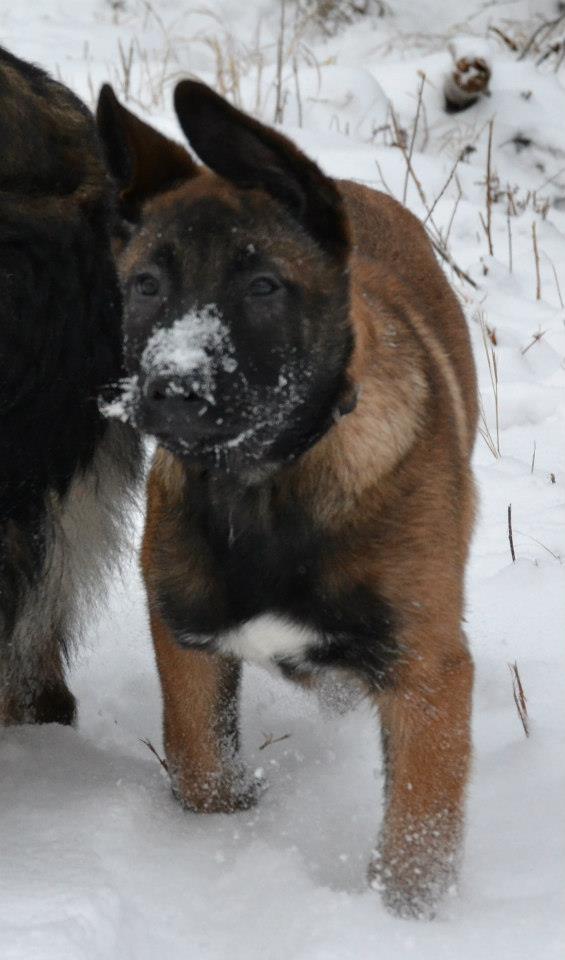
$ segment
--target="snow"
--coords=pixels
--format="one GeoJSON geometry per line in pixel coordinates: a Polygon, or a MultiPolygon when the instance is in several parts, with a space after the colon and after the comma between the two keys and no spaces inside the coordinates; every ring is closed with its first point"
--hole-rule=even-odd
{"type": "MultiPolygon", "coordinates": [[[[381,817],[381,762],[375,718],[363,702],[345,716],[256,666],[246,667],[243,694],[243,743],[251,771],[261,767],[270,785],[255,810],[231,816],[184,813],[170,795],[165,773],[143,739],[161,753],[160,700],[143,593],[134,555],[108,589],[104,614],[89,625],[72,669],[71,685],[80,705],[80,727],[7,728],[0,733],[0,939],[2,960],[260,960],[367,960],[376,956],[441,960],[562,958],[565,948],[563,909],[565,828],[563,824],[565,684],[564,660],[565,446],[565,126],[565,68],[550,58],[536,67],[537,54],[521,61],[488,27],[493,24],[524,45],[542,16],[556,16],[553,3],[531,0],[494,4],[471,0],[396,0],[393,15],[359,20],[325,41],[309,26],[293,47],[300,71],[319,70],[327,103],[316,92],[299,117],[291,58],[285,63],[286,131],[330,173],[387,188],[425,219],[435,237],[449,230],[449,252],[478,288],[449,273],[468,316],[477,363],[485,421],[474,459],[482,506],[468,574],[467,629],[477,667],[474,710],[474,769],[469,792],[466,853],[460,889],[442,905],[434,922],[420,923],[392,919],[366,884],[366,867],[381,817]],[[451,61],[447,43],[462,35],[490,45],[491,93],[465,113],[447,116],[442,109],[442,79],[451,61]],[[390,104],[410,143],[422,71],[426,77],[412,160],[424,197],[411,177],[389,129],[373,134],[374,121],[359,122],[374,102],[380,111],[390,104]],[[527,699],[531,735],[526,738],[513,701],[509,663],[517,662],[527,699]],[[484,231],[488,124],[492,118],[492,255],[484,231]],[[506,513],[511,503],[516,563],[510,556],[506,513]],[[539,297],[532,233],[535,223],[539,253],[539,297]],[[496,356],[498,403],[492,383],[492,350],[496,356]],[[355,96],[340,101],[340,81],[355,96]]],[[[35,0],[32,9],[0,0],[1,43],[57,73],[91,104],[99,83],[109,78],[130,107],[181,140],[171,107],[171,84],[189,71],[213,83],[218,77],[217,50],[229,42],[241,68],[234,94],[271,121],[278,16],[274,0],[243,5],[235,0],[209,0],[206,10],[192,10],[186,0],[126,1],[124,5],[98,0],[35,0]],[[117,45],[133,62],[126,77],[117,45]]]]}
{"type": "Polygon", "coordinates": [[[168,327],[158,328],[147,342],[141,358],[142,369],[147,377],[171,377],[172,381],[167,388],[171,392],[186,392],[186,379],[195,378],[187,384],[197,395],[210,404],[215,404],[215,364],[219,363],[226,372],[233,372],[238,364],[233,355],[235,350],[227,328],[216,305],[208,304],[200,309],[190,311],[168,327]]]}

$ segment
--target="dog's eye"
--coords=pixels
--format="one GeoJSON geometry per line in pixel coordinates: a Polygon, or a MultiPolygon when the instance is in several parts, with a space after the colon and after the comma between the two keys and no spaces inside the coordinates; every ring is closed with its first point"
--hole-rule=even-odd
{"type": "Polygon", "coordinates": [[[158,294],[160,286],[158,278],[151,273],[145,272],[136,276],[134,283],[136,292],[146,297],[153,297],[158,294]]]}
{"type": "Polygon", "coordinates": [[[253,278],[250,282],[247,289],[247,295],[253,297],[266,297],[274,293],[279,290],[281,285],[273,276],[263,275],[253,278]]]}

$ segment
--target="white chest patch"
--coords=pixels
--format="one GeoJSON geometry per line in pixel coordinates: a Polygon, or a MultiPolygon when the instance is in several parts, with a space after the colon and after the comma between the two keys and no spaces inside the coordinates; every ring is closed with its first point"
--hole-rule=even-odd
{"type": "Polygon", "coordinates": [[[244,660],[268,665],[274,661],[281,659],[301,660],[307,649],[320,642],[320,637],[311,629],[294,625],[275,615],[262,615],[249,622],[237,630],[229,633],[222,637],[220,648],[222,653],[233,655],[244,660]]]}

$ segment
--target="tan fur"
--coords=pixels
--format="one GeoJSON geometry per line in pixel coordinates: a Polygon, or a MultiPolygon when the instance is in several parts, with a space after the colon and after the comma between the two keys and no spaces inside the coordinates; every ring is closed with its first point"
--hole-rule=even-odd
{"type": "MultiPolygon", "coordinates": [[[[370,869],[372,882],[386,887],[385,899],[401,913],[406,896],[423,911],[430,883],[445,888],[462,829],[462,806],[470,756],[469,718],[472,665],[459,629],[463,610],[462,577],[474,515],[474,489],[468,465],[477,421],[474,371],[460,309],[437,266],[420,223],[388,198],[352,184],[341,184],[353,225],[354,251],[351,263],[352,311],[356,345],[348,373],[360,392],[357,409],[339,422],[294,465],[284,469],[275,485],[278,496],[305,502],[321,524],[344,533],[343,550],[323,571],[329,592],[342,590],[350,583],[378,584],[383,595],[402,612],[401,655],[391,689],[374,699],[380,711],[390,765],[390,782],[381,842],[370,869]],[[351,547],[348,534],[356,528],[375,529],[375,548],[366,540],[351,547]],[[459,487],[457,513],[452,512],[454,469],[459,487]]],[[[236,806],[228,780],[227,801],[222,788],[209,786],[223,783],[220,771],[221,746],[215,720],[224,668],[220,657],[178,650],[153,611],[153,631],[164,696],[167,749],[183,801],[196,810],[230,809],[236,806]]],[[[205,549],[178,553],[171,507],[189,480],[172,455],[159,451],[152,471],[143,565],[151,602],[153,577],[166,554],[193,593],[212,591],[205,549]]]]}
{"type": "MultiPolygon", "coordinates": [[[[358,184],[338,183],[345,210],[343,242],[349,237],[350,318],[355,343],[348,370],[349,389],[358,393],[357,407],[337,421],[305,454],[268,477],[246,478],[257,485],[254,522],[268,531],[269,505],[296,504],[340,545],[320,561],[319,587],[322,597],[344,597],[357,586],[382,599],[395,612],[397,656],[383,692],[366,678],[366,691],[380,711],[388,772],[385,821],[370,871],[372,882],[384,888],[386,901],[397,912],[408,915],[424,914],[453,877],[462,828],[464,791],[470,762],[470,709],[473,667],[461,629],[463,614],[463,577],[474,516],[475,493],[470,467],[477,417],[475,373],[467,328],[457,300],[438,265],[422,225],[394,200],[358,184]]],[[[163,690],[166,747],[177,793],[190,808],[205,811],[234,809],[248,804],[253,795],[241,782],[236,757],[237,662],[216,654],[178,649],[160,606],[160,586],[171,586],[210,605],[223,602],[221,575],[205,537],[192,529],[188,548],[179,527],[183,509],[190,511],[191,481],[197,469],[159,449],[151,471],[142,564],[148,592],[156,654],[163,690]]],[[[260,244],[286,277],[306,288],[322,289],[332,270],[343,271],[346,260],[325,257],[319,245],[305,237],[297,248],[291,231],[273,229],[261,233],[260,244]]],[[[150,241],[152,213],[178,207],[189,217],[190,205],[208,196],[237,210],[239,189],[200,167],[186,181],[147,201],[145,227],[150,241]]],[[[146,239],[143,231],[121,264],[125,274],[143,266],[146,239]]],[[[307,163],[291,144],[283,146],[294,164],[307,163]]],[[[257,202],[264,205],[268,226],[269,197],[257,190],[257,202]]],[[[241,122],[256,130],[260,125],[246,117],[241,122]]],[[[270,144],[283,138],[270,131],[270,144]]],[[[309,685],[314,677],[300,676],[300,681],[309,685]]]]}
{"type": "Polygon", "coordinates": [[[208,812],[231,812],[249,807],[254,800],[254,785],[245,781],[244,771],[237,759],[237,734],[236,715],[231,705],[236,699],[240,668],[238,661],[198,651],[182,651],[155,610],[151,615],[151,626],[157,662],[163,691],[165,724],[164,737],[171,779],[176,794],[185,806],[191,809],[208,812]]]}

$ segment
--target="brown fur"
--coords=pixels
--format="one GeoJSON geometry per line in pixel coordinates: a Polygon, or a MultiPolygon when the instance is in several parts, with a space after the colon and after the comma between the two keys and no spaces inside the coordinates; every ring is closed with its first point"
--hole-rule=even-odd
{"type": "MultiPolygon", "coordinates": [[[[366,690],[380,712],[387,771],[386,810],[379,846],[370,867],[370,877],[392,909],[403,915],[427,914],[452,877],[462,830],[464,793],[470,758],[469,722],[473,667],[462,630],[464,570],[473,523],[475,495],[470,463],[478,415],[475,374],[466,325],[459,305],[436,261],[422,225],[395,201],[365,187],[344,181],[338,184],[349,242],[350,322],[355,340],[346,380],[360,391],[356,408],[336,422],[308,451],[264,482],[261,474],[247,476],[247,489],[254,488],[253,523],[268,536],[271,511],[298,503],[308,522],[331,537],[332,549],[321,556],[318,588],[328,601],[360,586],[380,596],[395,614],[397,655],[381,687],[364,678],[366,690]]],[[[226,762],[226,740],[234,744],[237,686],[234,663],[218,653],[179,650],[162,601],[164,585],[193,600],[196,594],[212,608],[223,604],[223,575],[205,538],[190,526],[191,492],[197,488],[201,469],[159,449],[153,464],[148,489],[148,510],[142,560],[164,700],[166,749],[182,800],[194,810],[235,809],[249,805],[249,790],[237,791],[241,772],[226,762]]],[[[266,222],[260,241],[304,287],[317,284],[324,269],[315,246],[308,255],[270,221],[271,198],[259,193],[266,222]]],[[[240,189],[206,170],[150,201],[150,215],[175,205],[189,223],[192,206],[206,194],[236,208],[240,189]]],[[[121,265],[126,273],[144,256],[142,235],[121,265]]],[[[297,165],[302,155],[285,141],[284,149],[297,165]]],[[[338,256],[333,263],[336,273],[344,268],[338,256]]],[[[296,675],[311,684],[313,675],[296,675]]],[[[270,144],[280,136],[269,132],[270,144]]]]}

